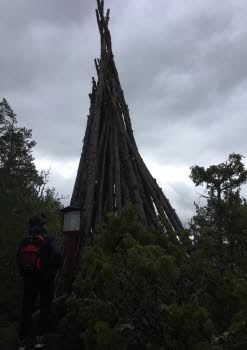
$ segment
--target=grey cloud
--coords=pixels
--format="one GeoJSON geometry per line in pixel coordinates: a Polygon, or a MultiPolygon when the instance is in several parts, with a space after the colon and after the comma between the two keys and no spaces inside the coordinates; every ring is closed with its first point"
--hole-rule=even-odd
{"type": "MultiPolygon", "coordinates": [[[[243,0],[225,0],[224,4],[210,0],[205,2],[189,0],[150,1],[146,0],[130,1],[105,0],[106,6],[111,8],[111,28],[115,58],[123,88],[130,108],[135,136],[144,160],[150,158],[160,164],[191,166],[196,163],[207,164],[223,161],[231,151],[247,154],[245,138],[246,112],[246,38],[247,3],[243,0]]],[[[19,122],[33,129],[39,155],[45,158],[55,158],[64,160],[79,159],[89,106],[88,94],[91,88],[91,77],[95,74],[93,58],[99,56],[99,36],[94,11],[97,1],[81,0],[68,1],[64,0],[38,1],[28,0],[0,1],[0,38],[1,42],[0,65],[0,96],[7,98],[19,116],[19,122]]],[[[177,189],[164,187],[184,217],[189,207],[191,189],[185,184],[173,184],[177,189]]],[[[52,182],[63,193],[71,191],[74,179],[64,180],[57,175],[52,177],[52,182]]]]}
{"type": "Polygon", "coordinates": [[[191,181],[191,184],[180,182],[175,182],[171,184],[172,185],[167,184],[163,186],[163,190],[169,199],[172,205],[176,210],[179,217],[185,227],[188,226],[189,221],[195,213],[195,208],[194,203],[198,203],[203,206],[206,202],[200,198],[200,193],[203,194],[203,188],[197,189],[196,190],[191,181]]]}
{"type": "Polygon", "coordinates": [[[29,0],[13,0],[10,2],[6,0],[3,0],[0,5],[1,17],[5,24],[19,28],[25,26],[29,26],[30,24],[38,21],[54,26],[58,25],[63,26],[79,23],[86,17],[90,17],[95,6],[95,2],[88,0],[75,0],[71,1],[63,0],[45,0],[43,1],[39,0],[35,1],[29,0]]]}
{"type": "Polygon", "coordinates": [[[242,14],[236,13],[233,2],[227,2],[225,9],[214,4],[208,6],[209,10],[203,13],[202,9],[195,8],[181,16],[178,21],[173,21],[169,27],[164,18],[163,24],[159,21],[153,23],[153,29],[147,37],[144,32],[145,46],[137,33],[135,39],[130,40],[129,45],[125,46],[128,51],[126,60],[119,65],[124,65],[123,76],[127,86],[126,90],[132,105],[138,104],[138,98],[143,94],[149,96],[154,105],[160,104],[160,108],[164,111],[165,119],[183,118],[186,113],[186,118],[193,118],[195,112],[204,110],[222,102],[240,85],[246,81],[245,62],[245,26],[236,26],[242,14]],[[160,35],[154,37],[154,33],[160,35]],[[130,70],[131,75],[127,75],[130,70]]]}

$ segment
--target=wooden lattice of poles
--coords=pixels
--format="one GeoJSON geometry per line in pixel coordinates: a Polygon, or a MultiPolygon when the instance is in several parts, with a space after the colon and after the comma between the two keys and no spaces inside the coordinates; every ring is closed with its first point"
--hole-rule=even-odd
{"type": "Polygon", "coordinates": [[[131,202],[138,208],[141,220],[144,225],[157,226],[157,222],[163,221],[164,227],[168,230],[178,231],[182,229],[182,224],[171,204],[147,168],[139,152],[134,138],[128,106],[127,106],[114,59],[111,36],[109,29],[110,10],[104,11],[104,0],[98,0],[96,14],[101,40],[101,58],[94,61],[97,73],[97,82],[93,77],[92,91],[89,96],[91,102],[80,161],[71,201],[71,206],[82,208],[85,214],[84,241],[85,246],[90,242],[90,235],[96,224],[103,222],[108,212],[117,214],[131,202]]]}

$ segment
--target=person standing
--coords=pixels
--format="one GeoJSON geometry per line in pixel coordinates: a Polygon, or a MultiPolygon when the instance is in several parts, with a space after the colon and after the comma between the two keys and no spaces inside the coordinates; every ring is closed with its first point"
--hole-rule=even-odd
{"type": "Polygon", "coordinates": [[[45,215],[31,217],[29,224],[29,231],[27,237],[24,238],[18,249],[17,256],[17,260],[20,272],[23,278],[23,291],[22,312],[20,326],[18,350],[26,350],[31,342],[33,336],[35,336],[35,349],[41,349],[46,346],[45,335],[48,330],[49,319],[54,293],[54,285],[56,272],[62,265],[62,256],[58,244],[54,238],[47,230],[47,219],[45,215]],[[35,304],[39,297],[39,317],[37,327],[38,328],[34,329],[32,317],[35,308],[35,304]]]}

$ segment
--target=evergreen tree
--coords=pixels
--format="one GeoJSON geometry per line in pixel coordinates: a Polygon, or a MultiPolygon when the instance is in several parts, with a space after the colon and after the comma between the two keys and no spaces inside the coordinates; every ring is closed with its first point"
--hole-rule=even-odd
{"type": "Polygon", "coordinates": [[[18,127],[16,115],[11,108],[5,98],[0,103],[0,164],[2,185],[4,185],[1,189],[9,189],[10,186],[17,185],[23,188],[29,188],[34,184],[36,185],[41,179],[38,175],[37,171],[33,162],[32,150],[36,143],[32,139],[32,131],[23,127],[18,127]]]}
{"type": "Polygon", "coordinates": [[[32,151],[36,144],[32,137],[32,131],[24,127],[19,127],[16,115],[4,98],[0,103],[0,244],[1,248],[0,253],[0,279],[2,282],[0,285],[0,307],[1,311],[0,322],[0,340],[3,339],[1,324],[10,324],[16,322],[19,316],[19,310],[21,303],[21,292],[19,276],[16,265],[16,250],[18,245],[23,237],[27,233],[28,225],[28,221],[31,216],[43,212],[48,215],[52,231],[58,233],[60,229],[60,218],[59,211],[61,207],[60,201],[54,189],[52,190],[47,187],[49,175],[45,172],[38,173],[35,165],[32,151]]]}
{"type": "Polygon", "coordinates": [[[247,226],[246,217],[246,201],[241,196],[240,192],[241,186],[247,182],[247,171],[242,160],[243,156],[234,153],[230,154],[227,161],[218,165],[211,166],[207,169],[197,166],[191,167],[191,177],[196,186],[205,184],[207,193],[207,205],[201,208],[197,207],[197,215],[193,218],[191,228],[195,243],[198,240],[203,239],[207,236],[208,241],[212,255],[215,259],[211,262],[222,272],[227,268],[237,272],[241,275],[241,273],[245,274],[246,270],[246,238],[245,230],[247,226]]]}
{"type": "MultiPolygon", "coordinates": [[[[224,349],[243,349],[247,346],[246,339],[241,347],[237,347],[236,329],[236,319],[238,328],[243,320],[244,308],[240,312],[243,301],[243,295],[247,292],[246,288],[247,266],[247,207],[246,200],[241,197],[241,186],[247,182],[247,173],[241,155],[231,153],[227,161],[218,165],[213,165],[206,169],[198,166],[191,167],[191,177],[196,186],[205,184],[207,193],[207,204],[202,207],[197,206],[197,211],[191,222],[190,232],[193,239],[193,252],[191,256],[191,277],[194,282],[192,292],[197,297],[197,303],[207,309],[214,324],[215,332],[215,339],[224,345],[224,349]]],[[[247,327],[244,322],[240,328],[243,336],[243,327],[247,327]]],[[[242,337],[240,343],[244,338],[242,337]]]]}
{"type": "MultiPolygon", "coordinates": [[[[185,290],[187,275],[182,275],[186,270],[185,265],[189,262],[186,250],[173,232],[168,232],[165,236],[162,226],[158,231],[144,227],[139,223],[136,210],[131,206],[123,212],[121,216],[117,217],[112,216],[107,224],[101,225],[96,229],[94,242],[87,251],[84,259],[83,272],[78,274],[74,287],[74,292],[69,301],[67,318],[64,322],[65,341],[71,348],[96,350],[101,349],[155,349],[179,350],[206,349],[218,349],[210,345],[213,328],[206,309],[189,303],[190,299],[185,290]]],[[[186,240],[187,232],[180,235],[186,240]]]]}

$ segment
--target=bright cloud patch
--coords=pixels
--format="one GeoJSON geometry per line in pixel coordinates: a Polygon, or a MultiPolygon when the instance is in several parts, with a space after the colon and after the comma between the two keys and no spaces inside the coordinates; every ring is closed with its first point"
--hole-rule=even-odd
{"type": "Polygon", "coordinates": [[[37,158],[35,161],[38,170],[50,170],[51,172],[52,173],[57,175],[66,180],[74,177],[77,169],[78,163],[78,161],[66,161],[64,162],[60,160],[42,159],[37,158]]]}

